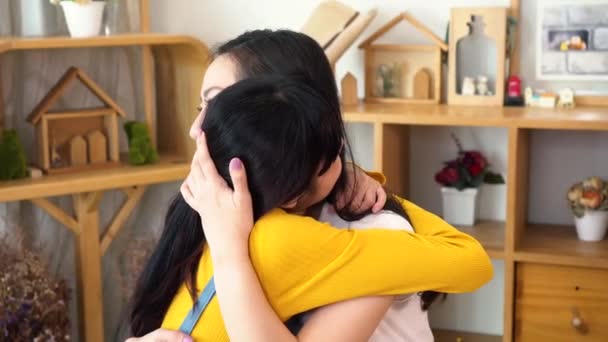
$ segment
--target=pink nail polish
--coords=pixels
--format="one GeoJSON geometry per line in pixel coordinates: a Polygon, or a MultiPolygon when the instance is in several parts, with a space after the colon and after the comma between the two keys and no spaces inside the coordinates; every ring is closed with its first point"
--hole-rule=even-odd
{"type": "Polygon", "coordinates": [[[242,162],[237,158],[233,158],[230,163],[230,169],[237,171],[242,169],[242,162]]]}
{"type": "Polygon", "coordinates": [[[182,342],[193,342],[193,341],[192,337],[188,336],[184,337],[184,338],[182,342]]]}

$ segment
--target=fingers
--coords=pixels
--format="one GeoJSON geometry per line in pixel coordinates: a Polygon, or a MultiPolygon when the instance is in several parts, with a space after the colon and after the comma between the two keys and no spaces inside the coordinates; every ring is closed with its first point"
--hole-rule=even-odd
{"type": "Polygon", "coordinates": [[[213,180],[222,179],[219,174],[215,165],[209,153],[207,144],[206,139],[206,135],[203,131],[197,140],[197,154],[196,158],[202,172],[205,178],[208,178],[213,180]]]}
{"type": "Polygon", "coordinates": [[[350,209],[355,213],[359,213],[370,208],[372,208],[371,207],[375,201],[370,204],[366,207],[364,205],[366,201],[366,199],[367,193],[369,189],[369,186],[362,183],[361,182],[361,186],[357,189],[354,197],[351,203],[350,204],[350,209]]]}
{"type": "Polygon", "coordinates": [[[381,186],[379,186],[376,191],[376,201],[372,208],[372,213],[376,213],[383,209],[384,205],[386,204],[387,196],[385,189],[381,186]]]}
{"type": "Polygon", "coordinates": [[[247,177],[244,166],[241,160],[237,158],[233,158],[230,162],[229,169],[230,174],[234,188],[234,195],[235,201],[240,202],[244,200],[250,199],[249,189],[248,188],[247,177]]]}
{"type": "Polygon", "coordinates": [[[183,182],[180,188],[180,192],[182,196],[188,205],[192,208],[196,210],[195,201],[195,200],[189,185],[188,184],[188,178],[187,180],[183,182]]]}

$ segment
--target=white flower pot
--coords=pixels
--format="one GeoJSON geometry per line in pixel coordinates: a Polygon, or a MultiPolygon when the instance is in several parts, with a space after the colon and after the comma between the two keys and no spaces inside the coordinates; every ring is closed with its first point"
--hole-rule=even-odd
{"type": "Polygon", "coordinates": [[[574,219],[577,233],[579,240],[586,241],[599,241],[603,239],[608,228],[608,211],[598,211],[586,210],[584,215],[580,218],[576,217],[574,219]]]}
{"type": "Polygon", "coordinates": [[[453,225],[468,226],[473,226],[475,223],[477,211],[477,199],[478,189],[474,188],[468,188],[460,191],[455,188],[441,187],[443,210],[443,218],[449,223],[453,225]]]}
{"type": "Polygon", "coordinates": [[[60,1],[65,15],[66,21],[71,37],[80,38],[96,36],[100,34],[103,14],[106,3],[105,1],[92,1],[88,3],[81,4],[71,1],[60,1]]]}

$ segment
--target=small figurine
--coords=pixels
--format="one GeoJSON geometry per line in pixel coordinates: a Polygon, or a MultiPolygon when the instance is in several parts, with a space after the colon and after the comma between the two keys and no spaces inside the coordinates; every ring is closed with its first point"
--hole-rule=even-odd
{"type": "Polygon", "coordinates": [[[575,106],[574,97],[574,93],[572,89],[570,88],[565,88],[560,91],[559,94],[558,107],[563,108],[574,108],[575,106]]]}
{"type": "Polygon", "coordinates": [[[464,77],[462,85],[462,92],[461,90],[462,95],[475,95],[475,82],[473,78],[471,77],[464,77]]]}
{"type": "Polygon", "coordinates": [[[479,76],[477,79],[477,85],[476,83],[477,93],[479,95],[484,96],[488,95],[488,78],[485,76],[479,76]]]}
{"type": "Polygon", "coordinates": [[[507,81],[507,95],[505,99],[505,106],[521,106],[525,104],[524,99],[521,92],[521,79],[515,75],[510,75],[507,81]]]}
{"type": "Polygon", "coordinates": [[[524,91],[524,101],[526,106],[531,106],[532,104],[532,99],[534,95],[531,87],[526,87],[524,91]]]}

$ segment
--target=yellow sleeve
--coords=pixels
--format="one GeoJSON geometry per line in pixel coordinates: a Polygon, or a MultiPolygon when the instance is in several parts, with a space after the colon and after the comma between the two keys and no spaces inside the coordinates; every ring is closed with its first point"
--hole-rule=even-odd
{"type": "Polygon", "coordinates": [[[416,234],[401,231],[376,229],[368,230],[337,229],[311,218],[288,214],[282,210],[277,209],[257,221],[250,238],[250,255],[268,300],[283,321],[297,313],[338,301],[368,295],[390,295],[412,293],[427,290],[454,293],[473,291],[490,280],[493,272],[490,260],[483,248],[475,239],[457,230],[435,215],[426,211],[403,199],[403,204],[416,230],[416,234]]]}

